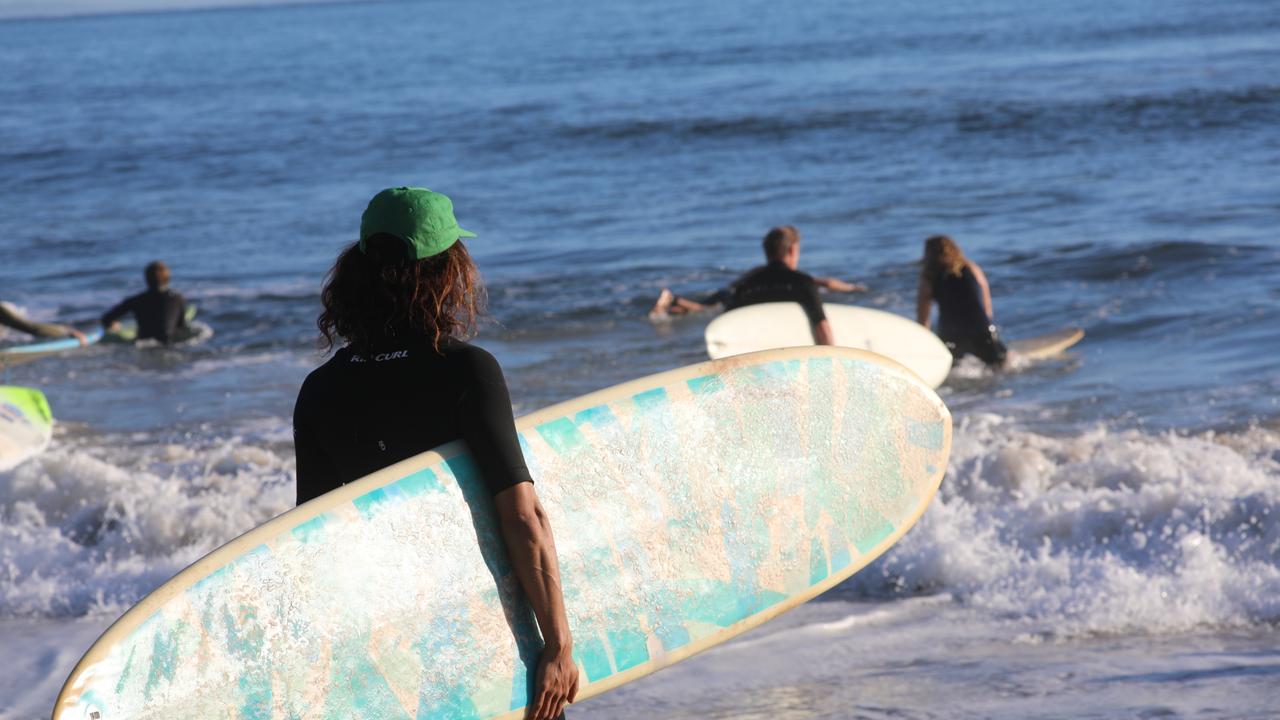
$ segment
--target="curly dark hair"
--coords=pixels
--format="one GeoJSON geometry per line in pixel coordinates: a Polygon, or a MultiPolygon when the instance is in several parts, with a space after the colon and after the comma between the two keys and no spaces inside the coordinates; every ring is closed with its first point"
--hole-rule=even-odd
{"type": "Polygon", "coordinates": [[[341,339],[357,353],[368,353],[382,340],[420,336],[429,337],[438,353],[443,340],[466,339],[474,335],[477,320],[484,308],[485,292],[476,267],[464,245],[459,241],[440,254],[420,260],[409,259],[404,240],[388,235],[376,235],[366,240],[364,252],[355,243],[343,251],[328,274],[321,295],[323,310],[317,320],[320,348],[327,352],[341,339]]]}

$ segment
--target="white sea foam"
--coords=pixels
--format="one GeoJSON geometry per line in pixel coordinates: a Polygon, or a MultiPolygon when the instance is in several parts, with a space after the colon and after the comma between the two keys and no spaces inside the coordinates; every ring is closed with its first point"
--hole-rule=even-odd
{"type": "Polygon", "coordinates": [[[879,564],[850,583],[855,590],[876,593],[891,589],[946,591],[967,604],[1031,624],[1033,632],[1061,636],[1133,632],[1179,632],[1201,627],[1244,626],[1280,619],[1280,437],[1273,430],[1257,429],[1234,435],[1116,432],[1101,428],[1069,437],[1052,437],[1019,429],[1007,418],[980,413],[958,420],[949,471],[938,497],[917,526],[879,564]]]}
{"type": "MultiPolygon", "coordinates": [[[[880,597],[888,593],[946,593],[972,607],[1027,624],[1028,636],[1180,631],[1203,626],[1242,626],[1280,619],[1280,435],[1262,428],[1231,435],[1117,432],[1101,427],[1072,436],[1054,437],[1032,432],[1001,416],[974,413],[957,420],[952,460],[940,493],[920,523],[881,560],[849,582],[841,592],[880,597]]],[[[286,422],[262,421],[234,435],[186,445],[136,444],[127,438],[61,437],[47,453],[0,477],[0,617],[60,617],[120,611],[199,556],[293,505],[293,461],[286,422]]]]}
{"type": "Polygon", "coordinates": [[[71,443],[58,443],[45,454],[0,477],[0,617],[57,617],[120,612],[186,565],[239,534],[293,506],[292,453],[274,446],[275,440],[254,435],[251,440],[241,436],[209,441],[199,446],[169,445],[128,446],[123,438],[115,447],[87,448],[71,443]]]}

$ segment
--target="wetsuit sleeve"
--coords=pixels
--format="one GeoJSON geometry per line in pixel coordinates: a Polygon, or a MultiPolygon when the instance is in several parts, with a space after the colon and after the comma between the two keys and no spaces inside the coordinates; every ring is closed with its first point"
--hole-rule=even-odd
{"type": "Polygon", "coordinates": [[[710,305],[719,304],[727,308],[733,300],[733,296],[734,290],[733,286],[726,286],[709,295],[703,300],[698,301],[704,305],[710,305]]]}
{"type": "Polygon", "coordinates": [[[127,314],[133,310],[133,305],[137,296],[133,296],[124,300],[106,312],[101,319],[101,323],[104,328],[108,328],[127,314]]]}
{"type": "Polygon", "coordinates": [[[800,291],[802,296],[798,299],[809,319],[811,325],[816,325],[826,318],[820,297],[817,284],[806,275],[806,281],[800,291]]]}
{"type": "Polygon", "coordinates": [[[307,383],[303,384],[294,411],[293,428],[296,464],[296,504],[299,505],[342,485],[344,481],[337,474],[339,465],[328,454],[324,440],[316,431],[311,422],[310,414],[307,409],[307,383]]]}
{"type": "Polygon", "coordinates": [[[508,388],[499,364],[491,354],[478,348],[472,348],[465,360],[468,366],[465,376],[469,381],[459,401],[458,413],[460,434],[472,451],[484,481],[492,495],[522,482],[532,482],[517,436],[508,388]]]}

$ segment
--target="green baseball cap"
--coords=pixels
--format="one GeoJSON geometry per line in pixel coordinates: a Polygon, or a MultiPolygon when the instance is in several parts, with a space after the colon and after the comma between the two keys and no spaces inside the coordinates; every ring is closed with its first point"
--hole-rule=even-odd
{"type": "Polygon", "coordinates": [[[377,234],[388,234],[402,239],[407,243],[411,257],[418,260],[434,256],[448,249],[461,237],[475,237],[475,234],[460,227],[454,215],[452,201],[446,196],[424,188],[410,187],[384,189],[373,197],[362,215],[359,248],[364,253],[366,240],[377,234]]]}

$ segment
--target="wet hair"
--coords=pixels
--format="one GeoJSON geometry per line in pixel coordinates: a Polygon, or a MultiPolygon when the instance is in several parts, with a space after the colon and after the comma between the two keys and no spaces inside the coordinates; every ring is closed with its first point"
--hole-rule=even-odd
{"type": "Polygon", "coordinates": [[[410,259],[405,241],[390,235],[375,235],[367,240],[365,252],[355,243],[341,253],[327,276],[321,295],[323,310],[317,319],[321,350],[328,351],[342,338],[356,353],[368,353],[379,343],[394,338],[427,337],[438,352],[443,341],[451,339],[463,340],[474,334],[478,317],[483,310],[485,295],[476,267],[464,245],[459,241],[440,254],[419,260],[410,259]]]}
{"type": "Polygon", "coordinates": [[[928,238],[925,242],[921,277],[928,281],[932,282],[946,274],[959,276],[967,265],[968,261],[958,245],[947,235],[936,235],[928,238]]]}
{"type": "Polygon", "coordinates": [[[799,232],[794,226],[784,225],[771,228],[763,238],[762,245],[766,257],[770,260],[782,260],[800,240],[799,232]]]}
{"type": "Polygon", "coordinates": [[[144,269],[144,278],[149,289],[156,290],[167,286],[170,281],[171,275],[170,271],[166,264],[161,261],[157,260],[148,264],[144,269]]]}

